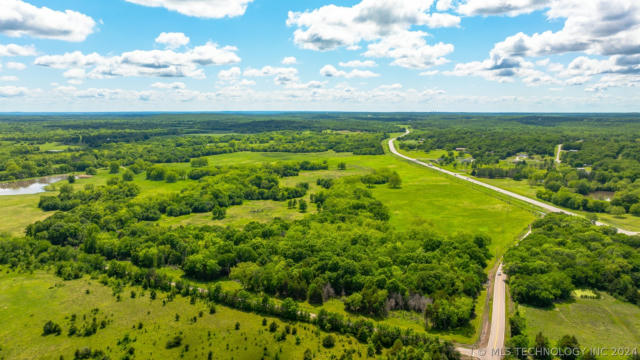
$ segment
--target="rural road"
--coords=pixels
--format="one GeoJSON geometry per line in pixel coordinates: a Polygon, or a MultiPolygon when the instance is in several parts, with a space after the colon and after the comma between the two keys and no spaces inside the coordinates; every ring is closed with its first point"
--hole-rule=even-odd
{"type": "MultiPolygon", "coordinates": [[[[506,276],[502,271],[502,263],[500,263],[494,279],[493,303],[490,332],[487,348],[473,349],[458,347],[457,350],[463,355],[476,358],[483,360],[498,360],[502,358],[505,337],[506,317],[506,286],[505,284],[506,276]]],[[[492,185],[487,184],[464,175],[440,168],[432,164],[426,163],[402,154],[397,150],[394,143],[397,137],[389,140],[389,149],[394,155],[414,163],[451,176],[497,192],[541,208],[547,212],[563,213],[574,216],[579,216],[578,214],[532,199],[492,185]]],[[[628,235],[636,235],[639,233],[618,229],[619,232],[628,235]]],[[[609,225],[599,222],[595,224],[599,226],[609,226],[609,225]]],[[[526,238],[531,232],[531,228],[523,237],[522,239],[526,238]]],[[[411,132],[408,130],[400,137],[408,135],[411,132]]],[[[558,153],[559,155],[561,148],[560,144],[558,153]]]]}
{"type": "Polygon", "coordinates": [[[497,360],[501,359],[504,352],[504,347],[506,320],[506,276],[502,270],[502,264],[500,264],[496,273],[493,284],[492,308],[491,323],[489,338],[486,348],[473,349],[462,347],[455,348],[464,356],[477,358],[483,360],[497,360]]]}
{"type": "Polygon", "coordinates": [[[555,162],[559,164],[560,162],[561,164],[561,158],[560,160],[562,149],[563,144],[559,144],[558,147],[557,151],[556,156],[555,162]]]}

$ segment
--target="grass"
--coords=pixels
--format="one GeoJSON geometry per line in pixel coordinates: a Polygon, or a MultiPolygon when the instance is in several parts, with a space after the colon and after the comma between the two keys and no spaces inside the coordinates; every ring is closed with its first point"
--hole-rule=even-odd
{"type": "MultiPolygon", "coordinates": [[[[606,294],[602,294],[602,299],[583,299],[578,297],[574,302],[557,304],[554,309],[541,309],[530,307],[520,306],[520,310],[527,320],[527,334],[532,340],[538,332],[542,332],[554,344],[564,335],[575,335],[582,347],[595,348],[630,348],[637,347],[640,342],[640,307],[620,301],[606,294]]],[[[607,358],[613,358],[611,352],[607,358]]]]}
{"type": "MultiPolygon", "coordinates": [[[[517,236],[536,217],[531,211],[506,202],[498,194],[480,189],[447,176],[388,155],[372,156],[360,156],[329,151],[320,153],[266,153],[244,152],[209,156],[209,164],[231,165],[248,165],[268,162],[310,160],[327,160],[330,170],[322,171],[301,172],[299,176],[282,179],[283,186],[293,186],[301,182],[310,183],[310,194],[319,190],[315,182],[318,178],[327,177],[334,178],[350,175],[360,175],[378,168],[388,168],[398,172],[403,181],[402,189],[390,189],[385,186],[378,186],[371,189],[375,196],[391,209],[391,225],[401,229],[414,224],[425,224],[444,234],[463,232],[484,232],[492,237],[491,251],[497,260],[513,242],[517,236]],[[337,165],[341,162],[347,163],[347,171],[337,171],[337,165]]],[[[228,208],[226,220],[212,221],[209,214],[197,214],[165,219],[166,223],[178,225],[198,224],[244,225],[251,221],[266,222],[276,217],[295,219],[303,217],[298,211],[287,209],[286,203],[270,201],[247,201],[243,205],[228,208]]],[[[177,191],[189,185],[190,181],[182,181],[172,184],[144,180],[144,174],[138,174],[134,181],[142,188],[141,196],[177,191]]],[[[77,180],[77,186],[87,183],[103,183],[110,176],[101,170],[96,178],[77,180]]],[[[166,165],[166,166],[187,169],[190,165],[186,163],[166,165]]]]}
{"type": "Polygon", "coordinates": [[[44,219],[55,212],[44,212],[37,207],[41,194],[30,195],[0,196],[0,228],[0,233],[8,233],[15,236],[23,235],[26,227],[33,222],[44,219]]]}
{"type": "MultiPolygon", "coordinates": [[[[295,220],[303,218],[305,214],[301,213],[296,209],[287,209],[287,202],[280,202],[269,200],[261,200],[259,201],[246,201],[241,205],[228,208],[225,219],[219,220],[212,220],[212,213],[193,214],[177,217],[170,217],[164,216],[161,220],[164,224],[175,225],[220,225],[243,226],[253,221],[266,223],[276,218],[281,218],[285,220],[295,220]]],[[[308,213],[315,212],[315,207],[310,205],[308,213]]],[[[307,202],[309,200],[307,195],[307,202]]]]}
{"type": "MultiPolygon", "coordinates": [[[[162,300],[165,296],[161,294],[152,302],[148,293],[135,288],[137,295],[134,300],[130,296],[131,287],[122,292],[122,302],[117,302],[109,288],[87,278],[64,282],[48,273],[40,271],[30,275],[26,274],[0,273],[0,316],[3,325],[0,329],[0,357],[10,359],[58,359],[61,355],[68,359],[72,358],[76,349],[86,347],[103,350],[111,358],[121,358],[131,346],[135,349],[136,358],[178,358],[183,354],[186,359],[206,359],[208,352],[212,351],[215,359],[258,359],[263,356],[265,346],[270,354],[265,358],[272,359],[278,351],[281,359],[301,359],[305,350],[309,349],[319,358],[328,358],[332,355],[340,355],[344,349],[351,348],[365,356],[367,347],[348,337],[335,334],[336,346],[329,351],[319,344],[325,334],[308,324],[290,324],[297,329],[301,344],[295,345],[295,336],[289,334],[284,341],[278,342],[262,323],[262,316],[218,306],[215,314],[210,315],[207,306],[199,302],[191,306],[188,300],[179,297],[163,306],[162,300]],[[71,315],[76,313],[78,328],[83,322],[83,316],[93,317],[89,312],[95,308],[99,309],[97,319],[108,319],[108,325],[90,337],[67,336],[71,315]],[[62,335],[42,336],[43,324],[50,319],[62,327],[62,335]],[[164,348],[168,339],[179,334],[183,337],[182,346],[172,349],[164,348]],[[117,344],[126,334],[134,341],[127,345],[117,344]],[[240,330],[235,330],[235,322],[240,322],[240,330]],[[174,319],[177,313],[180,317],[178,322],[174,319]],[[144,325],[138,330],[139,322],[144,325]],[[190,349],[185,352],[186,343],[190,349]]],[[[278,319],[267,318],[269,324],[274,320],[279,326],[278,333],[286,325],[278,319]]]]}
{"type": "MultiPolygon", "coordinates": [[[[475,179],[501,188],[515,193],[521,195],[556,206],[556,205],[537,198],[536,192],[545,188],[542,186],[532,186],[525,180],[519,181],[507,178],[503,179],[491,179],[474,177],[475,179]]],[[[640,217],[629,214],[619,217],[606,213],[597,213],[599,220],[603,222],[626,230],[640,232],[640,217]]],[[[443,150],[435,150],[428,153],[421,151],[402,151],[403,154],[422,160],[434,160],[433,158],[440,154],[447,153],[443,150]]],[[[448,170],[460,172],[469,172],[469,169],[460,168],[455,169],[450,166],[443,167],[448,170]]],[[[590,212],[568,209],[567,210],[586,216],[590,212]]]]}
{"type": "Polygon", "coordinates": [[[529,208],[524,208],[504,201],[503,197],[492,191],[485,191],[472,185],[436,171],[408,162],[396,157],[387,156],[384,161],[387,166],[398,172],[403,180],[402,189],[397,190],[379,187],[374,191],[376,197],[387,204],[392,212],[391,224],[400,227],[405,227],[411,224],[428,224],[441,233],[450,234],[458,232],[485,233],[492,237],[490,249],[495,258],[488,267],[491,268],[495,263],[514,242],[523,229],[536,218],[534,214],[529,208]]]}
{"type": "MultiPolygon", "coordinates": [[[[491,268],[535,217],[533,212],[512,202],[506,202],[503,196],[389,155],[369,156],[358,156],[347,153],[328,152],[300,154],[292,153],[259,153],[247,152],[209,156],[209,164],[231,165],[300,160],[327,160],[331,170],[322,171],[302,172],[300,176],[282,179],[283,186],[293,186],[300,182],[309,182],[312,192],[319,190],[314,181],[321,177],[337,177],[349,175],[360,175],[377,168],[388,168],[398,172],[403,182],[401,189],[391,189],[383,185],[371,189],[375,197],[384,203],[391,211],[390,225],[398,229],[402,229],[412,225],[426,225],[446,235],[462,232],[476,233],[480,232],[487,233],[492,239],[490,250],[494,257],[487,268],[491,268]],[[347,163],[347,171],[337,171],[337,165],[341,162],[347,163]]],[[[218,222],[211,220],[208,213],[165,219],[166,223],[178,225],[193,224],[218,224],[242,226],[250,221],[268,221],[275,217],[294,219],[304,216],[295,210],[287,209],[286,202],[262,201],[247,201],[243,205],[229,208],[226,219],[218,222]]],[[[485,296],[484,292],[476,305],[477,317],[468,328],[446,333],[437,333],[440,337],[462,343],[473,343],[476,339],[484,310],[485,296]]],[[[133,181],[141,188],[141,197],[162,193],[175,192],[190,185],[192,181],[181,181],[171,184],[146,180],[143,174],[138,174],[133,181]]],[[[408,313],[398,312],[383,321],[398,326],[424,330],[423,321],[408,313]]],[[[96,177],[88,179],[79,179],[74,186],[81,187],[87,184],[104,184],[111,175],[101,169],[96,177]]],[[[24,198],[24,202],[35,206],[40,195],[35,195],[32,199],[24,198]]],[[[330,302],[324,305],[344,309],[344,304],[337,299],[337,303],[330,302]]],[[[189,169],[190,164],[167,164],[168,167],[189,169]]]]}
{"type": "MultiPolygon", "coordinates": [[[[518,181],[511,179],[495,179],[475,178],[478,180],[513,192],[522,195],[556,206],[556,205],[537,198],[535,192],[544,188],[541,186],[530,186],[527,181],[518,181]]],[[[626,230],[640,232],[640,217],[627,214],[621,217],[617,217],[607,213],[597,213],[599,220],[603,222],[626,230]]],[[[585,216],[592,213],[577,210],[567,209],[566,210],[585,216]]]]}

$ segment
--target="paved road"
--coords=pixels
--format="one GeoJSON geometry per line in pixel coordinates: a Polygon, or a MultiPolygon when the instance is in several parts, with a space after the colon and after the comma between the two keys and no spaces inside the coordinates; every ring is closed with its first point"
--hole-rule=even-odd
{"type": "MultiPolygon", "coordinates": [[[[423,162],[413,158],[404,155],[398,152],[395,146],[394,142],[397,138],[389,139],[389,150],[395,155],[409,161],[457,178],[511,197],[538,207],[547,212],[562,213],[574,216],[580,216],[577,214],[545,203],[522,195],[517,194],[512,192],[477,180],[464,175],[440,168],[432,164],[423,162]]],[[[619,232],[628,235],[638,235],[638,233],[620,229],[618,229],[619,232]]],[[[596,225],[601,226],[610,226],[600,222],[596,222],[596,225]]],[[[409,134],[408,130],[402,136],[409,134]]]]}
{"type": "Polygon", "coordinates": [[[562,149],[563,144],[559,144],[558,147],[555,162],[559,164],[560,162],[561,164],[561,158],[560,160],[562,149]]]}
{"type": "Polygon", "coordinates": [[[483,360],[500,360],[504,351],[504,345],[506,321],[506,287],[505,283],[506,279],[506,275],[502,272],[502,264],[500,264],[497,271],[493,282],[492,311],[489,339],[486,347],[475,349],[471,349],[463,347],[457,347],[456,349],[465,356],[477,358],[483,360]]]}

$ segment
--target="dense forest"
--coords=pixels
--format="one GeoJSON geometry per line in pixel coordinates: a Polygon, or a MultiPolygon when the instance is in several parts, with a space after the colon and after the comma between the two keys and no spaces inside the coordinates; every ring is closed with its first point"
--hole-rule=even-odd
{"type": "Polygon", "coordinates": [[[595,226],[585,219],[559,214],[551,214],[533,223],[533,233],[516,247],[511,248],[505,256],[505,268],[510,277],[511,290],[515,300],[522,303],[538,306],[550,306],[555,301],[569,300],[574,289],[585,288],[603,291],[629,302],[640,305],[640,238],[619,234],[612,228],[595,226]]]}

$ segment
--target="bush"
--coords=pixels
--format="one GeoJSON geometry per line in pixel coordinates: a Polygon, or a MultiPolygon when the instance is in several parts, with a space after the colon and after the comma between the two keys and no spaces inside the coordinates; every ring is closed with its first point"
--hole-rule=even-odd
{"type": "Polygon", "coordinates": [[[215,220],[221,220],[225,218],[226,214],[226,209],[222,207],[217,206],[213,208],[212,213],[212,219],[215,220]]]}
{"type": "Polygon", "coordinates": [[[516,312],[509,320],[511,332],[512,337],[524,334],[524,330],[526,329],[526,321],[524,317],[523,318],[517,310],[516,312]]]}
{"type": "Polygon", "coordinates": [[[109,170],[110,174],[115,174],[119,173],[120,168],[120,164],[117,162],[111,162],[109,165],[109,170]]]}
{"type": "Polygon", "coordinates": [[[609,210],[610,214],[614,215],[616,217],[620,217],[626,214],[626,210],[621,206],[612,206],[609,210]]]}
{"type": "Polygon", "coordinates": [[[178,335],[175,336],[166,343],[166,348],[169,349],[175,348],[180,346],[182,343],[182,337],[178,335]]]}
{"type": "Polygon", "coordinates": [[[269,331],[272,332],[276,332],[278,328],[278,324],[274,321],[272,321],[269,326],[269,331]]]}
{"type": "Polygon", "coordinates": [[[193,158],[195,159],[191,159],[191,167],[196,168],[204,167],[208,166],[208,159],[206,158],[193,158]]]}
{"type": "Polygon", "coordinates": [[[130,170],[126,170],[122,175],[122,176],[123,181],[133,181],[134,175],[134,173],[130,170]]]}
{"type": "Polygon", "coordinates": [[[168,183],[174,183],[178,181],[179,177],[177,173],[173,171],[169,171],[166,173],[165,180],[168,183]]]}
{"type": "Polygon", "coordinates": [[[333,348],[335,345],[335,340],[334,336],[330,335],[328,335],[323,338],[322,343],[323,347],[328,348],[333,348]]]}
{"type": "Polygon", "coordinates": [[[44,326],[43,329],[43,336],[52,335],[50,334],[60,335],[61,333],[61,327],[57,324],[51,321],[47,321],[44,326]]]}

